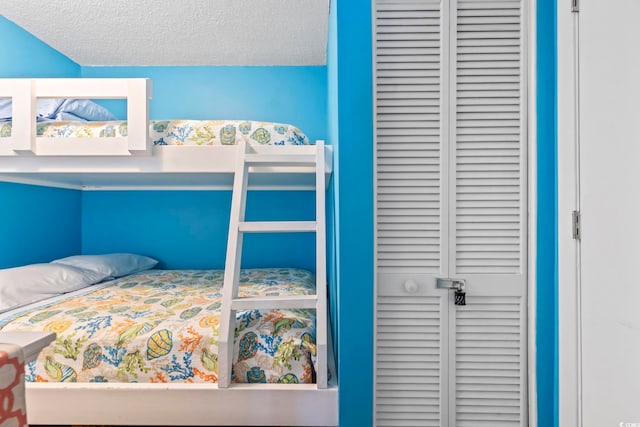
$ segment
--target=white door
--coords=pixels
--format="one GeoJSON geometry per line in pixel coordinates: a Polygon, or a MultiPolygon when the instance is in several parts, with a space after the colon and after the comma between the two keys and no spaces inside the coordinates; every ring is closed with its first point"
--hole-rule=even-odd
{"type": "Polygon", "coordinates": [[[526,4],[519,0],[376,0],[374,13],[376,136],[376,257],[375,418],[376,426],[527,426],[526,349],[527,206],[526,91],[526,4]],[[467,306],[454,305],[454,292],[436,288],[438,277],[466,280],[467,306]]]}
{"type": "Polygon", "coordinates": [[[582,221],[582,239],[580,245],[581,326],[582,332],[582,426],[640,426],[640,280],[637,275],[640,264],[640,46],[640,2],[636,0],[616,0],[598,1],[586,0],[580,2],[579,23],[580,122],[579,183],[579,199],[582,221]]]}

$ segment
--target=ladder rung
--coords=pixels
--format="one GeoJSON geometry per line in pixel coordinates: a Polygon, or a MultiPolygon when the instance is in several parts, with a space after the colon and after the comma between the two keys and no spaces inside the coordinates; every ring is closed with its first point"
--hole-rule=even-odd
{"type": "Polygon", "coordinates": [[[316,163],[316,156],[312,154],[282,154],[278,155],[260,154],[246,154],[245,161],[246,165],[275,166],[314,166],[316,163]]]}
{"type": "Polygon", "coordinates": [[[259,222],[254,221],[250,222],[240,222],[238,228],[240,232],[261,233],[292,232],[315,232],[317,228],[317,225],[315,221],[279,221],[259,222]]]}
{"type": "Polygon", "coordinates": [[[300,296],[283,296],[261,297],[238,298],[232,300],[232,310],[249,309],[270,309],[277,308],[281,309],[294,308],[316,308],[317,299],[316,295],[304,295],[300,296]]]}

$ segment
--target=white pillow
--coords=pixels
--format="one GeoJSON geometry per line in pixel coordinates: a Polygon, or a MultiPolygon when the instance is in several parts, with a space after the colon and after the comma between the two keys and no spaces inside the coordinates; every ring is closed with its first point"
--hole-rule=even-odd
{"type": "Polygon", "coordinates": [[[0,312],[4,311],[65,293],[81,289],[102,281],[108,276],[99,272],[85,270],[61,264],[34,264],[26,266],[6,269],[0,269],[0,312]]]}
{"type": "Polygon", "coordinates": [[[110,277],[116,278],[152,268],[159,263],[157,260],[141,255],[126,253],[113,253],[115,254],[95,255],[83,255],[73,256],[53,261],[53,263],[60,264],[69,265],[83,269],[90,270],[105,274],[110,277]]]}

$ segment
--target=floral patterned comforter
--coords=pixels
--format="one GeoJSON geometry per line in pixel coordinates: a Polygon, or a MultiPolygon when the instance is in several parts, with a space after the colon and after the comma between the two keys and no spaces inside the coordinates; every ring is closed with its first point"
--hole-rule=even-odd
{"type": "MultiPolygon", "coordinates": [[[[57,340],[41,352],[37,361],[27,365],[27,381],[56,382],[217,382],[217,350],[223,277],[222,270],[150,270],[110,282],[108,286],[56,303],[43,304],[41,308],[0,319],[0,330],[32,330],[57,332],[57,340]]],[[[233,378],[235,382],[310,383],[315,381],[315,310],[290,309],[265,311],[251,310],[237,312],[233,378]]],[[[294,269],[257,269],[241,271],[239,296],[307,295],[315,293],[315,278],[309,271],[294,269]]]]}
{"type": "MultiPolygon", "coordinates": [[[[309,139],[304,133],[294,126],[286,124],[266,122],[231,120],[167,120],[165,121],[150,121],[149,128],[150,135],[155,145],[235,145],[242,139],[249,143],[275,145],[298,145],[309,144],[309,139]]],[[[59,121],[44,121],[37,123],[37,135],[41,137],[63,137],[68,138],[105,137],[126,137],[128,133],[127,121],[87,122],[59,121]]],[[[0,122],[0,138],[11,136],[12,122],[0,122]]]]}

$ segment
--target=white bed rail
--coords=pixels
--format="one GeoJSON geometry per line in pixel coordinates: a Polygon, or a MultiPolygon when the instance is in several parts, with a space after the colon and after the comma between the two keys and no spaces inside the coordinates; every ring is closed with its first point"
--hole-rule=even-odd
{"type": "Polygon", "coordinates": [[[148,131],[149,115],[149,101],[152,91],[151,80],[142,78],[130,79],[77,79],[54,78],[50,79],[0,79],[0,98],[12,98],[12,123],[11,136],[0,138],[0,156],[27,156],[31,155],[46,156],[128,156],[134,154],[151,154],[152,146],[148,131]],[[36,102],[37,98],[119,99],[125,99],[127,103],[127,122],[128,131],[126,137],[108,137],[76,138],[52,137],[39,137],[37,133],[36,112],[36,102]]]}

